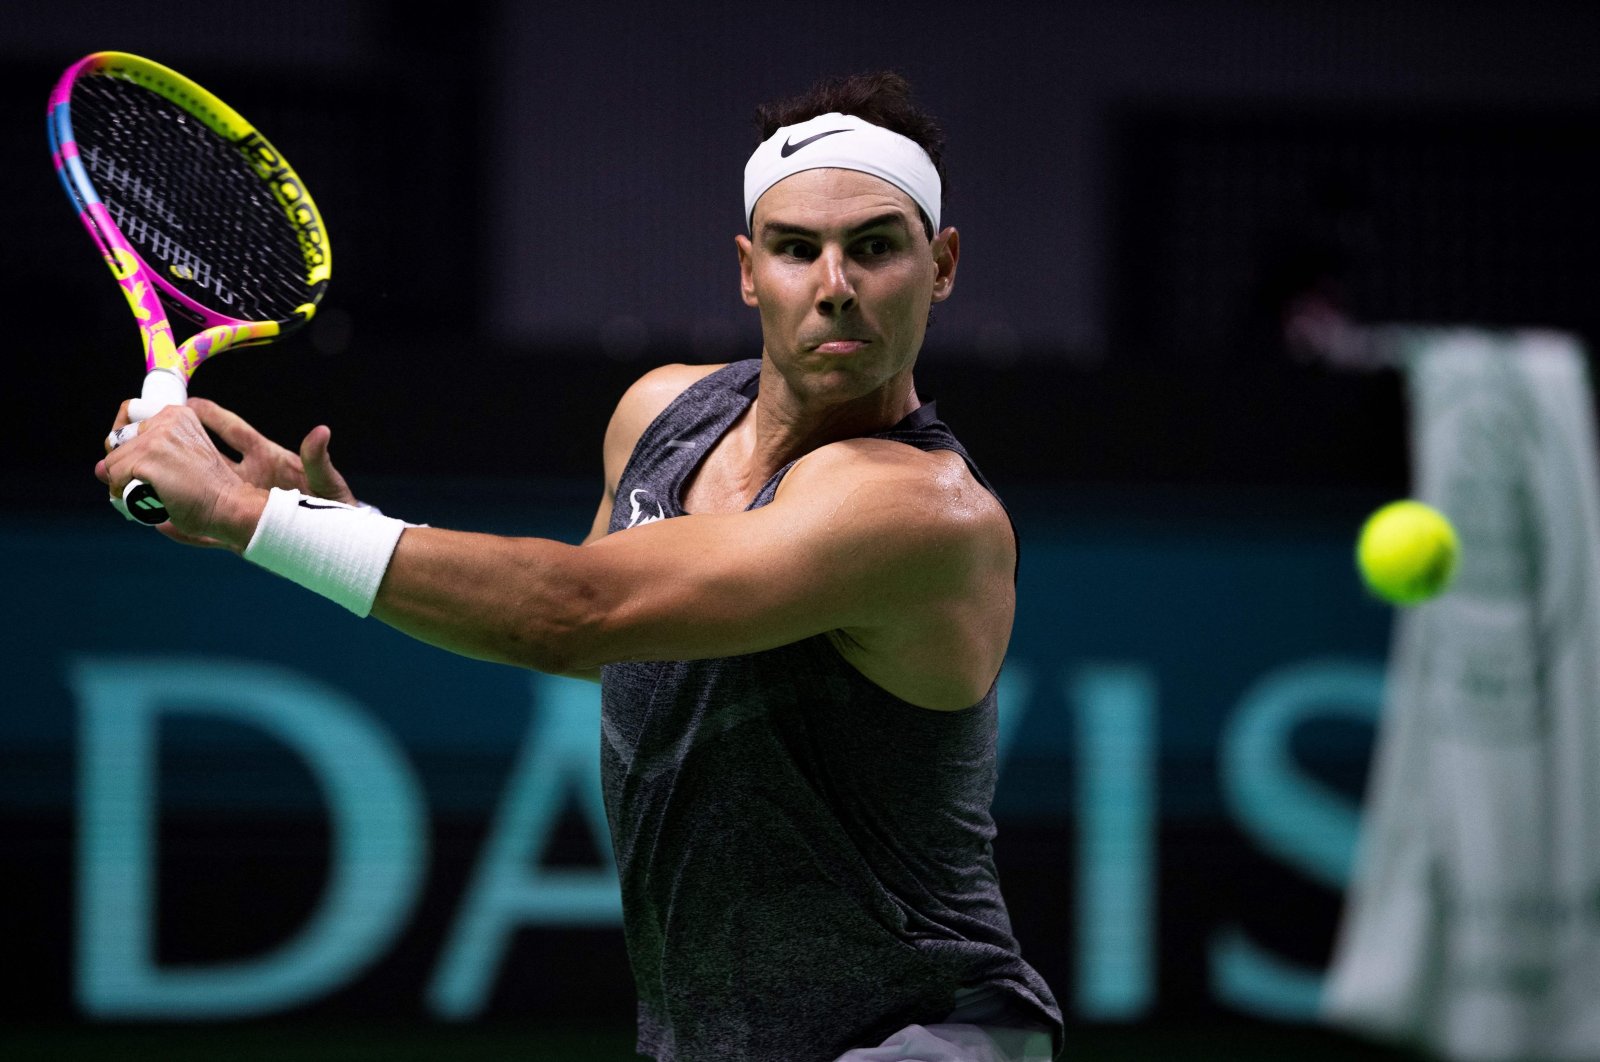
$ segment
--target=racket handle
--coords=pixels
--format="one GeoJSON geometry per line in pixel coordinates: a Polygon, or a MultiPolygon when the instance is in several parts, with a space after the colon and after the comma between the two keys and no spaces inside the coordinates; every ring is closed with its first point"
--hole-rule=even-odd
{"type": "MultiPolygon", "coordinates": [[[[156,369],[148,372],[142,387],[138,420],[146,419],[164,406],[185,403],[187,391],[186,382],[174,371],[163,369],[156,369]]],[[[167,510],[151,485],[134,478],[125,487],[120,498],[112,497],[113,504],[131,520],[151,526],[165,522],[168,518],[167,510]]]]}

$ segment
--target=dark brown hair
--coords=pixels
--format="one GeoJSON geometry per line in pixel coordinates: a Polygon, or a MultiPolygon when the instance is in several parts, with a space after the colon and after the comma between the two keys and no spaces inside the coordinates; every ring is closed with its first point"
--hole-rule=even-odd
{"type": "MultiPolygon", "coordinates": [[[[947,185],[942,158],[946,135],[935,119],[915,104],[909,82],[893,70],[824,77],[800,95],[757,106],[755,118],[759,134],[758,143],[766,140],[781,127],[797,124],[826,113],[849,114],[911,139],[927,153],[941,179],[941,213],[947,185]]],[[[931,221],[924,213],[922,219],[929,238],[933,236],[931,221]]]]}

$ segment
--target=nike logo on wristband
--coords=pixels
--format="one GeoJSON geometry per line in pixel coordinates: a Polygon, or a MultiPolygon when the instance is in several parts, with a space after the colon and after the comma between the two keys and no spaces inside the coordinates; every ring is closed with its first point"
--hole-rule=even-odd
{"type": "Polygon", "coordinates": [[[849,129],[837,129],[819,133],[792,144],[787,139],[780,149],[780,156],[786,158],[802,148],[817,140],[827,136],[850,131],[849,129]]]}
{"type": "Polygon", "coordinates": [[[315,504],[302,498],[298,503],[299,506],[310,509],[343,509],[348,507],[338,504],[315,504]]]}

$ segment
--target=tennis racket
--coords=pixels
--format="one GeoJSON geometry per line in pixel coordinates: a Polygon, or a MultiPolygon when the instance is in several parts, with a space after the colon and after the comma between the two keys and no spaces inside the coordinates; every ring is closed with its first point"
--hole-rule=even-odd
{"type": "MultiPolygon", "coordinates": [[[[55,169],[70,199],[122,289],[140,329],[147,367],[135,420],[187,399],[189,380],[201,362],[227,349],[269,342],[310,321],[329,281],[331,258],[326,228],[304,184],[278,151],[238,113],[193,81],[153,61],[125,53],[100,51],[67,68],[49,98],[48,129],[55,169]],[[176,344],[168,311],[199,331],[176,344]]],[[[166,509],[149,485],[134,479],[113,503],[131,519],[155,525],[167,519],[166,509]]]]}

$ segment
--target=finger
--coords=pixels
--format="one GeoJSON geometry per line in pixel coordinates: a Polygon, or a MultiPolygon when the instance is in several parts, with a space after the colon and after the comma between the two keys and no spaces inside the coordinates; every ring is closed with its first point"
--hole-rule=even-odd
{"type": "Polygon", "coordinates": [[[132,469],[132,462],[126,459],[126,451],[119,451],[109,455],[95,466],[97,476],[107,489],[108,493],[112,498],[120,500],[129,483],[139,477],[132,469]]]}
{"type": "Polygon", "coordinates": [[[105,475],[104,481],[111,485],[116,485],[116,479],[123,468],[128,462],[128,452],[119,449],[111,449],[96,465],[97,474],[103,471],[105,475]]]}
{"type": "Polygon", "coordinates": [[[300,453],[306,484],[315,496],[353,503],[354,497],[345,479],[333,466],[329,450],[332,429],[320,424],[309,432],[301,444],[300,453]]]}
{"type": "Polygon", "coordinates": [[[113,465],[121,465],[126,457],[126,453],[116,453],[120,447],[139,431],[138,424],[123,420],[127,402],[117,418],[118,426],[103,439],[106,455],[95,464],[95,477],[111,488],[114,484],[115,471],[113,465]]]}
{"type": "Polygon", "coordinates": [[[329,455],[329,448],[331,441],[331,429],[324,425],[317,425],[305,436],[300,447],[300,455],[303,465],[308,468],[312,466],[331,466],[331,459],[329,455]]]}
{"type": "Polygon", "coordinates": [[[234,412],[204,398],[190,398],[187,407],[194,411],[205,426],[213,431],[229,446],[241,454],[248,453],[265,439],[260,432],[234,412]]]}
{"type": "Polygon", "coordinates": [[[307,486],[317,496],[337,499],[339,491],[344,488],[343,478],[333,467],[329,450],[331,439],[331,429],[324,425],[319,425],[310,431],[301,443],[299,456],[307,486]]]}
{"type": "Polygon", "coordinates": [[[107,454],[130,441],[138,435],[140,428],[140,424],[136,422],[125,424],[113,430],[104,441],[107,454]]]}

